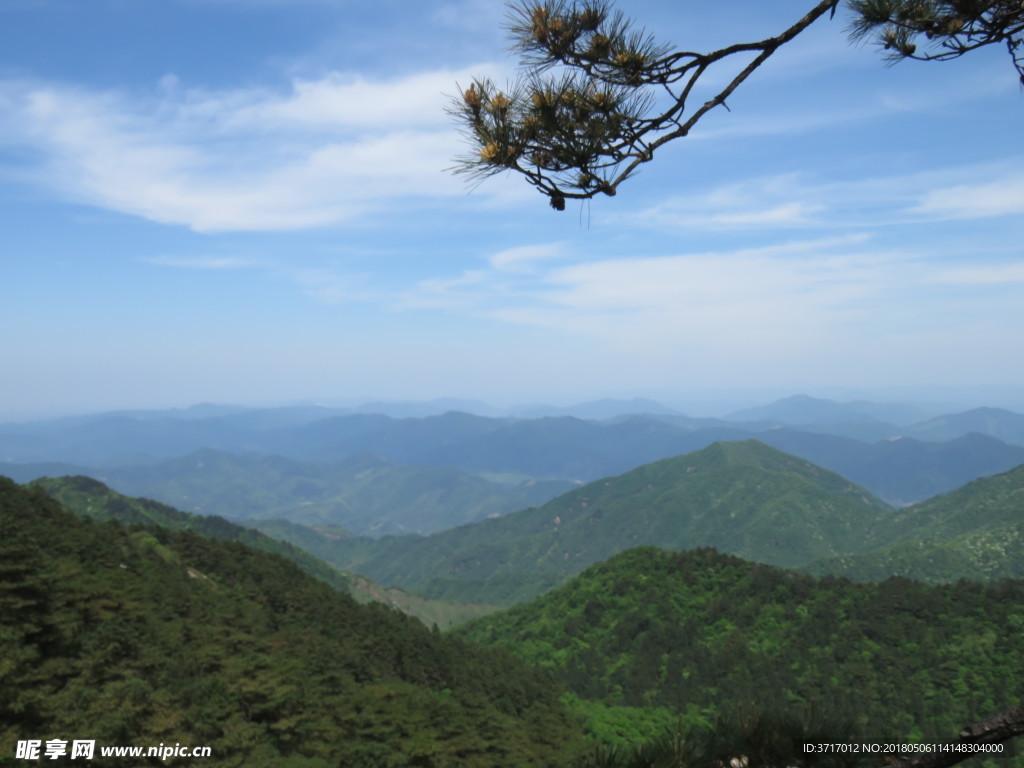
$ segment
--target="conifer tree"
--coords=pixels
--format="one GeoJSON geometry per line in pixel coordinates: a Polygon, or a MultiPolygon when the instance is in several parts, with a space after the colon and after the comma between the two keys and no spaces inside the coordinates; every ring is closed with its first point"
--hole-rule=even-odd
{"type": "MultiPolygon", "coordinates": [[[[553,209],[564,210],[567,199],[588,199],[600,194],[615,195],[619,186],[667,143],[686,136],[707,113],[726,104],[732,93],[772,55],[825,15],[834,16],[840,0],[822,0],[780,34],[761,41],[735,44],[707,53],[675,50],[634,25],[605,0],[521,0],[511,8],[508,29],[524,73],[519,82],[503,91],[487,78],[476,79],[455,98],[450,109],[470,142],[472,152],[459,159],[455,171],[479,180],[508,171],[516,171],[548,198],[553,209]],[[733,64],[732,74],[710,99],[692,104],[693,92],[708,72],[733,64]]],[[[853,39],[876,38],[890,59],[947,60],[992,44],[1005,45],[1024,83],[1024,1],[1013,0],[847,0],[852,17],[850,32],[853,39]],[[917,42],[922,36],[932,45],[919,48],[917,42]]]]}

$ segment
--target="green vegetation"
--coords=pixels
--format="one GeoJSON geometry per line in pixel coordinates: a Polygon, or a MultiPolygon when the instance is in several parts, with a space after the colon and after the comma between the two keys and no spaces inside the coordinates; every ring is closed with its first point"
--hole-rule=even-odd
{"type": "MultiPolygon", "coordinates": [[[[43,478],[32,482],[75,513],[98,520],[116,520],[124,524],[192,531],[204,537],[239,542],[260,550],[280,555],[294,562],[307,573],[338,589],[348,592],[360,602],[378,601],[420,619],[425,625],[447,629],[493,611],[495,607],[483,605],[451,603],[426,599],[393,587],[383,588],[365,577],[333,567],[316,556],[315,548],[309,549],[312,539],[324,540],[322,536],[306,528],[282,521],[268,527],[267,535],[251,528],[232,523],[221,518],[191,514],[152,500],[123,496],[92,478],[77,476],[60,478],[43,478]],[[295,544],[285,542],[280,532],[280,528],[309,534],[304,539],[300,534],[295,544]]],[[[338,534],[331,529],[331,535],[351,535],[346,532],[338,534]]]]}
{"type": "Polygon", "coordinates": [[[496,767],[566,765],[581,754],[581,735],[549,677],[500,652],[488,651],[428,629],[419,622],[378,604],[363,605],[302,572],[293,562],[234,542],[205,539],[190,531],[136,528],[74,516],[40,489],[22,488],[0,477],[0,745],[9,756],[17,739],[88,735],[100,744],[201,744],[213,747],[212,765],[253,767],[404,766],[496,767]]]}
{"type": "Polygon", "coordinates": [[[526,600],[553,588],[586,567],[633,546],[651,544],[680,550],[709,545],[747,558],[785,566],[795,566],[832,555],[866,551],[874,544],[865,533],[888,507],[860,487],[831,472],[753,440],[731,443],[718,443],[695,453],[654,462],[613,478],[597,481],[561,496],[540,507],[421,538],[340,539],[315,549],[316,554],[341,567],[362,573],[380,583],[391,584],[437,599],[507,605],[526,600]]]}
{"type": "Polygon", "coordinates": [[[635,707],[665,707],[689,717],[690,728],[743,706],[750,711],[782,711],[794,707],[827,706],[828,714],[879,735],[881,730],[909,739],[948,737],[967,723],[1014,705],[1021,695],[1020,681],[1024,676],[1024,649],[1019,640],[1024,621],[1024,581],[1003,581],[987,586],[968,582],[934,587],[898,578],[878,584],[859,584],[833,577],[815,578],[743,560],[707,549],[674,554],[645,546],[619,555],[533,602],[470,623],[455,633],[484,645],[503,648],[530,662],[550,669],[560,683],[582,699],[635,707]]]}
{"type": "Polygon", "coordinates": [[[839,556],[810,564],[801,570],[815,574],[830,573],[860,580],[881,580],[895,574],[931,583],[951,582],[964,577],[980,580],[1024,578],[1024,465],[1003,474],[974,481],[955,491],[881,518],[875,530],[876,539],[889,544],[868,553],[839,556]]]}
{"type": "Polygon", "coordinates": [[[137,525],[149,528],[159,527],[174,531],[188,530],[207,538],[239,542],[256,549],[280,555],[293,561],[309,574],[339,589],[354,592],[355,576],[328,565],[301,548],[215,516],[203,516],[181,511],[165,504],[147,499],[127,497],[112,490],[102,483],[89,477],[74,476],[58,478],[43,478],[31,482],[33,486],[40,488],[72,512],[100,521],[115,520],[125,525],[137,525]]]}
{"type": "MultiPolygon", "coordinates": [[[[875,738],[946,738],[965,724],[1017,702],[1024,668],[1024,581],[931,587],[899,577],[876,585],[803,575],[703,548],[675,553],[644,546],[619,553],[534,602],[497,614],[489,604],[461,605],[427,600],[339,571],[292,547],[223,520],[184,513],[156,502],[123,497],[88,477],[40,481],[24,489],[0,479],[0,723],[0,741],[92,727],[101,743],[198,742],[213,745],[218,765],[519,766],[723,768],[735,754],[801,768],[845,768],[792,753],[799,735],[814,732],[829,742],[855,732],[875,738]],[[364,605],[301,572],[296,565],[319,579],[376,604],[364,605]],[[437,631],[483,615],[450,637],[437,631]],[[410,612],[436,625],[428,631],[410,612]]],[[[839,476],[754,441],[714,446],[585,486],[539,508],[428,537],[363,539],[331,526],[317,531],[281,521],[267,526],[330,553],[343,546],[365,559],[416,560],[434,588],[518,598],[549,590],[639,537],[681,547],[715,543],[785,561],[862,548],[861,567],[872,557],[906,555],[906,568],[927,555],[939,572],[984,566],[971,552],[1000,553],[987,573],[1018,563],[1024,467],[906,510],[894,511],[839,476]]],[[[847,556],[814,561],[808,568],[859,564],[847,556]]]]}
{"type": "Polygon", "coordinates": [[[809,707],[800,712],[795,710],[763,712],[739,709],[735,714],[716,717],[712,720],[688,724],[682,719],[652,738],[628,745],[602,744],[595,749],[593,755],[580,761],[576,768],[732,768],[789,766],[793,768],[847,768],[868,762],[859,755],[847,753],[806,753],[804,743],[857,743],[861,741],[857,730],[851,723],[830,717],[809,707]]]}

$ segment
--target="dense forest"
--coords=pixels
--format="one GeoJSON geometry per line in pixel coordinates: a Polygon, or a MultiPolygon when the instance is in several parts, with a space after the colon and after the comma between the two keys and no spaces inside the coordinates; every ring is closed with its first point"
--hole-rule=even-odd
{"type": "Polygon", "coordinates": [[[725,555],[710,549],[673,553],[647,547],[631,550],[591,568],[562,587],[533,602],[477,620],[458,630],[458,634],[485,645],[505,648],[521,658],[551,670],[561,684],[581,698],[637,707],[665,707],[683,714],[691,725],[709,724],[716,716],[733,714],[737,706],[773,710],[818,706],[834,717],[878,733],[913,740],[949,737],[966,723],[1017,704],[1024,693],[1024,581],[931,586],[896,577],[879,584],[857,583],[834,577],[815,578],[725,555]]]}
{"type": "Polygon", "coordinates": [[[535,671],[504,652],[485,651],[456,638],[447,637],[381,605],[364,605],[306,574],[288,560],[237,543],[205,539],[192,532],[126,528],[115,522],[98,523],[71,514],[40,490],[26,489],[0,478],[0,642],[4,663],[0,670],[0,749],[13,756],[16,740],[60,736],[95,739],[99,745],[175,743],[212,746],[217,766],[544,766],[567,763],[580,753],[580,728],[558,699],[559,691],[546,673],[535,671]]]}

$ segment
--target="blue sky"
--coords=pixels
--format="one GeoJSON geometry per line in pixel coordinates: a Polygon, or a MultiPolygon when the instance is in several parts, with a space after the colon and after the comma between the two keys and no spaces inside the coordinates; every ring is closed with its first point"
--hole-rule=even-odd
{"type": "MultiPolygon", "coordinates": [[[[608,396],[652,396],[683,407],[726,392],[905,397],[969,392],[996,405],[1024,404],[1024,215],[1024,95],[1004,51],[982,51],[952,63],[886,66],[874,48],[847,44],[843,17],[820,22],[774,58],[687,138],[666,149],[615,197],[555,211],[517,178],[495,178],[473,189],[446,171],[466,149],[443,107],[476,74],[506,82],[516,75],[500,25],[505,5],[489,0],[160,0],[4,0],[0,12],[0,315],[3,326],[0,419],[115,408],[183,406],[202,401],[243,403],[455,396],[497,402],[569,402],[608,396]]],[[[666,42],[698,51],[776,34],[807,11],[810,2],[635,0],[622,8],[666,42]]]]}

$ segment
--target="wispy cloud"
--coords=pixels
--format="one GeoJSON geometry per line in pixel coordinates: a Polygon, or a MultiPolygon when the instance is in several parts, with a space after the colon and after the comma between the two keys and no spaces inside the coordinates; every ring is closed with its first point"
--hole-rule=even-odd
{"type": "Polygon", "coordinates": [[[817,178],[808,172],[751,178],[717,186],[691,194],[674,196],[628,218],[631,223],[642,226],[704,230],[833,228],[837,227],[866,229],[903,223],[923,223],[939,220],[996,217],[1024,212],[1024,174],[1006,171],[1007,166],[1021,166],[1024,158],[1008,158],[1005,163],[942,167],[927,171],[901,175],[877,175],[838,180],[817,178]]]}
{"type": "Polygon", "coordinates": [[[394,295],[389,304],[391,308],[399,311],[433,309],[476,310],[493,296],[494,288],[492,276],[487,270],[466,270],[460,275],[450,278],[436,278],[420,281],[415,285],[394,295]]]}
{"type": "Polygon", "coordinates": [[[783,243],[776,246],[730,252],[620,258],[574,264],[549,271],[534,291],[489,310],[488,316],[509,323],[539,327],[602,341],[610,350],[678,355],[685,349],[699,365],[718,357],[782,364],[783,360],[815,354],[861,333],[866,325],[876,330],[892,320],[877,313],[894,284],[907,283],[913,260],[902,254],[872,252],[860,237],[783,243]]]}
{"type": "Polygon", "coordinates": [[[1003,285],[1024,283],[1024,262],[1019,261],[1008,264],[980,264],[941,270],[932,275],[931,280],[938,283],[969,285],[1003,285]]]}
{"type": "Polygon", "coordinates": [[[491,266],[498,270],[510,272],[528,272],[533,271],[535,262],[550,260],[563,255],[564,247],[558,243],[537,245],[521,246],[504,250],[491,256],[489,260],[491,266]]]}
{"type": "Polygon", "coordinates": [[[295,80],[285,89],[190,90],[168,77],[147,93],[105,92],[48,84],[0,81],[0,102],[7,116],[0,123],[0,145],[31,147],[42,159],[29,177],[68,199],[200,231],[293,229],[344,223],[388,207],[390,201],[462,194],[464,186],[445,171],[459,150],[458,137],[444,115],[445,94],[458,79],[468,79],[469,71],[437,70],[384,80],[334,73],[317,80],[295,80]]]}
{"type": "Polygon", "coordinates": [[[932,216],[963,219],[983,218],[1024,213],[1024,172],[1006,174],[993,180],[970,184],[964,184],[930,190],[924,195],[919,204],[913,207],[913,211],[932,216]]]}
{"type": "Polygon", "coordinates": [[[664,359],[666,367],[710,367],[719,370],[748,369],[758,365],[776,371],[792,365],[806,371],[815,359],[848,376],[857,373],[859,361],[898,368],[911,359],[926,358],[941,366],[950,344],[969,345],[969,338],[982,339],[969,348],[981,358],[983,349],[1012,342],[1014,325],[1024,321],[1024,305],[1018,291],[1006,293],[1006,285],[1024,279],[1021,265],[980,265],[971,269],[952,269],[943,260],[911,251],[883,248],[863,233],[847,236],[785,240],[763,247],[718,251],[583,259],[566,247],[542,246],[523,247],[523,254],[557,252],[559,260],[528,260],[531,270],[510,272],[497,254],[487,259],[488,268],[469,270],[451,278],[423,281],[410,288],[395,310],[442,309],[472,318],[537,329],[582,345],[598,345],[613,359],[664,359]],[[999,293],[980,287],[994,285],[999,293]]]}
{"type": "Polygon", "coordinates": [[[239,257],[209,256],[156,256],[143,259],[146,263],[161,266],[187,269],[210,270],[228,270],[254,268],[266,266],[264,262],[247,258],[239,257]]]}

